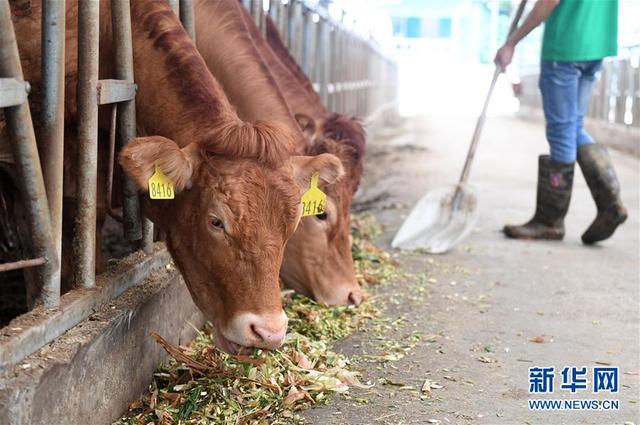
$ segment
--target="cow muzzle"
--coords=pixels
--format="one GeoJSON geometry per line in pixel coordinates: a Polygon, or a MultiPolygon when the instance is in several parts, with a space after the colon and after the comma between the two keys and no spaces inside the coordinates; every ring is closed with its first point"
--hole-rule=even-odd
{"type": "Polygon", "coordinates": [[[314,297],[319,303],[330,306],[337,306],[350,305],[357,306],[361,304],[365,297],[365,293],[364,292],[357,283],[345,283],[336,285],[324,294],[318,293],[314,297]]]}
{"type": "Polygon", "coordinates": [[[251,347],[267,349],[277,349],[283,344],[286,334],[288,320],[283,310],[277,313],[256,314],[247,312],[238,314],[234,317],[226,328],[222,330],[221,335],[226,341],[222,341],[221,348],[231,352],[238,352],[243,347],[251,347]]]}

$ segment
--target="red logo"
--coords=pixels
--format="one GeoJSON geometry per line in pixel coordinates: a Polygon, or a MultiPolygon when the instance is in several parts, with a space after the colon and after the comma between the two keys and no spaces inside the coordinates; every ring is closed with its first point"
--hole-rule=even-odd
{"type": "Polygon", "coordinates": [[[563,185],[564,181],[563,177],[561,173],[553,173],[551,174],[550,175],[550,183],[553,188],[557,188],[563,185]]]}

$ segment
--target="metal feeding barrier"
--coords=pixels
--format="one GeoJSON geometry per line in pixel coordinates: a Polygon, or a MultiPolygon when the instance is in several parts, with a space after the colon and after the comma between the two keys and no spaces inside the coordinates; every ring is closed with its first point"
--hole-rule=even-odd
{"type": "MultiPolygon", "coordinates": [[[[29,268],[36,273],[24,273],[29,312],[14,319],[0,334],[0,370],[16,364],[86,318],[130,287],[141,281],[152,271],[163,267],[170,259],[165,249],[128,264],[119,274],[95,278],[98,154],[98,107],[111,104],[111,128],[109,132],[109,166],[107,182],[107,212],[122,224],[124,237],[129,241],[139,241],[138,246],[147,253],[153,253],[153,224],[141,217],[138,191],[130,179],[122,178],[122,214],[112,207],[113,179],[116,150],[136,136],[135,81],[133,62],[130,0],[114,0],[110,2],[113,31],[115,78],[98,80],[100,2],[96,0],[78,1],[78,124],[77,199],[73,245],[74,272],[72,289],[66,294],[61,294],[61,267],[63,204],[65,63],[65,0],[42,0],[42,105],[37,138],[28,104],[29,84],[24,79],[8,0],[0,0],[0,108],[4,113],[18,183],[25,208],[32,257],[0,265],[0,272],[29,268]]],[[[252,13],[260,29],[265,33],[267,14],[273,18],[293,56],[310,78],[326,106],[336,112],[363,117],[371,114],[376,107],[395,101],[397,72],[396,64],[384,54],[374,42],[356,35],[347,27],[344,13],[340,21],[332,20],[325,11],[313,8],[302,1],[282,0],[242,2],[252,13]]],[[[195,40],[194,4],[192,0],[167,0],[189,34],[195,40]]]]}
{"type": "Polygon", "coordinates": [[[283,36],[284,43],[304,72],[311,80],[323,103],[333,112],[360,117],[366,117],[374,113],[376,109],[387,107],[396,101],[398,70],[396,62],[382,51],[381,47],[373,40],[356,35],[350,27],[357,23],[343,11],[339,20],[332,19],[327,10],[313,7],[303,0],[277,0],[269,2],[262,0],[242,0],[243,4],[252,14],[258,27],[266,34],[266,15],[270,16],[283,36]]]}
{"type": "MultiPolygon", "coordinates": [[[[33,296],[47,307],[56,307],[59,301],[60,291],[60,263],[52,232],[51,218],[34,130],[27,98],[30,87],[24,80],[8,0],[0,0],[0,105],[3,109],[18,180],[22,183],[22,194],[27,212],[27,221],[31,238],[31,248],[35,258],[0,265],[0,272],[22,268],[33,268],[36,272],[35,279],[38,289],[30,285],[27,289],[28,296],[33,296]]],[[[57,158],[45,157],[45,162],[50,164],[55,162],[57,158]]],[[[58,194],[52,193],[52,199],[56,199],[58,194]]],[[[49,111],[51,106],[45,106],[45,111],[49,111]]],[[[50,149],[45,155],[51,153],[50,149]]]]}

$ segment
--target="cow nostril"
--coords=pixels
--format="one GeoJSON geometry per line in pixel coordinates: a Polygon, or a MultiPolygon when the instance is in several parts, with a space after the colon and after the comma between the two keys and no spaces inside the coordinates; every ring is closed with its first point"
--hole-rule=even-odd
{"type": "Polygon", "coordinates": [[[259,341],[263,341],[264,339],[263,335],[262,335],[256,327],[255,324],[251,324],[250,327],[252,334],[252,336],[256,337],[259,341]]]}
{"type": "Polygon", "coordinates": [[[362,293],[359,291],[353,291],[349,293],[348,300],[349,304],[357,306],[361,304],[362,300],[362,293]]]}

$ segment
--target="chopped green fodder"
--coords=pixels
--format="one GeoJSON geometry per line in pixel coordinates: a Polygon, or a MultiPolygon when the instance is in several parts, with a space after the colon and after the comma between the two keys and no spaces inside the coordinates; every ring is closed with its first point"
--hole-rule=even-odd
{"type": "MultiPolygon", "coordinates": [[[[364,323],[379,314],[374,302],[367,300],[359,307],[324,307],[307,298],[283,290],[283,301],[289,321],[289,331],[284,345],[280,350],[266,351],[255,349],[248,353],[236,356],[223,353],[215,347],[209,326],[198,332],[197,337],[186,346],[174,346],[158,335],[152,335],[173,358],[157,369],[147,395],[131,404],[128,415],[119,420],[117,424],[261,424],[294,424],[303,422],[295,411],[329,402],[330,393],[346,393],[350,387],[366,387],[359,381],[357,372],[352,371],[349,359],[331,350],[331,344],[350,335],[364,323]]],[[[364,285],[383,282],[394,277],[396,265],[389,255],[375,246],[371,241],[381,233],[380,226],[370,214],[353,216],[353,254],[359,281],[364,285]]]]}
{"type": "Polygon", "coordinates": [[[373,215],[368,213],[361,213],[363,214],[352,215],[352,233],[353,237],[352,250],[356,272],[356,276],[359,282],[362,286],[378,284],[391,280],[397,273],[397,264],[392,258],[390,254],[376,246],[373,241],[382,233],[382,227],[377,221],[373,215]]]}

